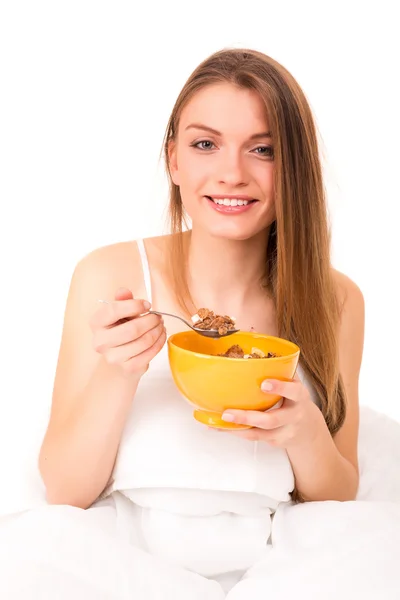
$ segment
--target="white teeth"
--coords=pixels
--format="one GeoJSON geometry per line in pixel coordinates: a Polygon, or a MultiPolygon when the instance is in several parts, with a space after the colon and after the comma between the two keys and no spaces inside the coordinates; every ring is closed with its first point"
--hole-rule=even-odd
{"type": "Polygon", "coordinates": [[[241,206],[246,205],[250,202],[248,200],[234,199],[227,199],[229,198],[221,199],[216,199],[212,198],[213,202],[219,205],[232,206],[241,206]]]}

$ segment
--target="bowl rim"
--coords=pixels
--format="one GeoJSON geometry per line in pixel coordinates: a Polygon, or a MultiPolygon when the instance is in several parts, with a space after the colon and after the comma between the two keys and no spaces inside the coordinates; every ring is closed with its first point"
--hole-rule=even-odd
{"type": "MultiPolygon", "coordinates": [[[[243,363],[247,363],[248,361],[241,358],[228,357],[209,354],[208,353],[192,351],[181,347],[174,343],[173,339],[178,336],[184,334],[189,334],[200,335],[189,330],[185,330],[170,335],[167,340],[168,347],[173,346],[183,353],[203,357],[210,357],[214,359],[233,361],[243,363]]],[[[249,335],[266,339],[276,340],[286,342],[297,348],[294,352],[280,356],[268,358],[269,361],[278,361],[282,359],[287,359],[294,358],[300,354],[300,348],[296,343],[281,337],[253,332],[239,330],[241,331],[237,333],[249,334],[249,335]]]]}

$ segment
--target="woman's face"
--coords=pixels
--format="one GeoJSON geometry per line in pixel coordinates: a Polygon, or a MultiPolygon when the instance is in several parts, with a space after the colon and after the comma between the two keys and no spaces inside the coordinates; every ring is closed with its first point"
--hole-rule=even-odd
{"type": "Polygon", "coordinates": [[[274,175],[273,149],[264,105],[256,92],[229,84],[216,84],[205,87],[194,95],[182,112],[176,139],[170,146],[170,167],[172,180],[179,187],[184,206],[193,223],[193,227],[204,229],[212,235],[229,239],[243,240],[251,238],[267,227],[275,218],[273,179],[274,175]]]}

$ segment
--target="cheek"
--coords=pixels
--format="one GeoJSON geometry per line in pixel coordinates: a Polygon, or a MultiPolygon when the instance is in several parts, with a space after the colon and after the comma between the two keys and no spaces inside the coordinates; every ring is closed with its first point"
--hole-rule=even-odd
{"type": "Polygon", "coordinates": [[[263,191],[270,196],[274,194],[275,183],[274,179],[274,167],[273,163],[269,163],[266,168],[260,169],[256,176],[259,182],[259,184],[263,191]]]}
{"type": "Polygon", "coordinates": [[[206,161],[198,159],[195,154],[187,151],[181,154],[178,158],[178,171],[180,184],[182,191],[188,193],[197,193],[202,190],[208,177],[208,173],[206,161]]]}

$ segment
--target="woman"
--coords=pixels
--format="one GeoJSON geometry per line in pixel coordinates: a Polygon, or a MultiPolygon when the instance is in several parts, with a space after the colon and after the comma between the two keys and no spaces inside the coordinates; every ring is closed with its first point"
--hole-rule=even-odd
{"type": "MultiPolygon", "coordinates": [[[[175,103],[165,137],[165,156],[170,182],[171,235],[99,248],[81,260],[74,271],[67,303],[50,419],[38,461],[50,506],[19,518],[21,534],[31,523],[33,545],[39,538],[48,571],[31,575],[27,549],[23,579],[48,598],[55,581],[64,597],[107,598],[224,598],[264,598],[266,589],[274,591],[274,598],[285,598],[299,562],[290,563],[282,548],[292,543],[284,527],[289,523],[296,529],[295,511],[306,510],[316,501],[353,501],[357,491],[358,383],[364,336],[364,302],[357,284],[331,267],[325,198],[314,122],[305,96],[293,77],[273,59],[252,50],[223,50],[206,59],[191,75],[175,103]],[[208,429],[193,420],[190,407],[182,401],[170,378],[165,338],[180,329],[179,322],[147,313],[151,305],[153,309],[189,316],[205,305],[220,314],[235,315],[238,328],[286,337],[301,346],[301,365],[293,382],[264,381],[262,388],[283,395],[284,403],[271,412],[227,410],[224,419],[254,426],[250,430],[224,432],[208,429]],[[270,457],[283,473],[284,487],[271,491],[270,457]],[[186,232],[181,230],[188,216],[192,224],[186,232]],[[85,552],[92,553],[91,568],[85,552]]],[[[311,567],[302,565],[302,583],[296,589],[300,597],[330,592],[306,577],[311,567]]],[[[357,588],[367,594],[371,586],[364,571],[357,588]]],[[[322,532],[326,519],[323,513],[311,513],[322,532]]],[[[338,550],[339,539],[330,531],[329,547],[338,550]]],[[[331,564],[333,554],[325,551],[322,569],[331,564]]],[[[348,502],[348,519],[354,519],[354,503],[348,502]]],[[[334,593],[343,595],[348,582],[334,593]]],[[[377,561],[373,553],[364,560],[377,561]]]]}

